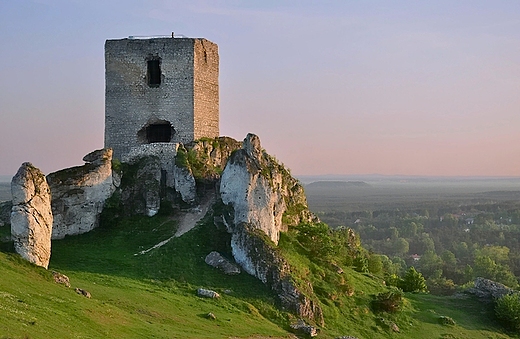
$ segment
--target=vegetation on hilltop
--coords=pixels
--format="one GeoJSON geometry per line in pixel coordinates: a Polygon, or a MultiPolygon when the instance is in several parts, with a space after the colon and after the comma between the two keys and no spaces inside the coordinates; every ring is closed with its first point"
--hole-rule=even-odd
{"type": "MultiPolygon", "coordinates": [[[[292,330],[290,325],[298,321],[295,315],[283,309],[277,295],[257,279],[245,273],[230,277],[204,263],[205,256],[213,250],[232,260],[230,233],[215,225],[215,217],[222,204],[214,205],[215,215],[209,214],[191,231],[178,238],[172,238],[177,229],[173,208],[162,208],[160,213],[152,217],[128,216],[118,195],[107,201],[100,227],[86,234],[53,241],[51,262],[49,271],[27,264],[10,251],[9,243],[1,231],[0,274],[8,279],[0,279],[0,338],[45,338],[52,337],[133,338],[151,337],[162,338],[256,338],[261,335],[276,338],[287,337],[292,330]],[[54,269],[70,277],[72,289],[53,283],[51,273],[54,269]],[[216,291],[222,296],[217,299],[204,299],[195,294],[200,287],[216,291]],[[74,292],[74,286],[90,291],[92,298],[88,299],[74,292]]],[[[329,228],[328,224],[317,222],[292,222],[303,212],[309,213],[304,202],[299,199],[301,187],[295,179],[286,201],[287,209],[283,219],[289,230],[281,234],[276,253],[283,256],[295,285],[313,298],[321,308],[325,322],[319,325],[321,338],[352,336],[359,338],[512,338],[516,336],[502,332],[492,306],[482,304],[472,296],[463,294],[453,297],[428,295],[425,278],[432,279],[420,265],[417,270],[406,263],[406,245],[403,230],[395,224],[388,239],[400,244],[399,255],[389,256],[376,254],[370,243],[362,244],[365,229],[346,227],[329,228]]],[[[178,165],[189,166],[200,184],[218,177],[221,163],[215,163],[208,152],[231,152],[231,146],[223,148],[208,139],[179,151],[178,165]]],[[[260,173],[269,179],[275,169],[282,172],[283,180],[293,177],[271,156],[260,173]]],[[[515,309],[515,301],[505,299],[496,312],[506,324],[511,309],[515,309]]],[[[122,163],[123,187],[133,169],[122,163]]],[[[350,227],[362,226],[367,217],[358,215],[350,227]]],[[[491,251],[491,255],[504,259],[504,251],[491,251]]],[[[418,219],[409,222],[423,221],[421,214],[404,216],[418,219]]],[[[380,215],[367,212],[372,219],[380,215]]],[[[370,230],[384,231],[373,225],[370,230]]]]}
{"type": "MultiPolygon", "coordinates": [[[[209,338],[248,337],[260,334],[273,337],[285,337],[290,329],[288,325],[296,320],[291,314],[279,309],[276,297],[258,280],[244,273],[237,276],[227,276],[204,263],[204,256],[212,250],[217,250],[229,257],[228,234],[215,228],[210,217],[189,233],[145,254],[138,254],[172,235],[177,227],[170,216],[134,217],[101,227],[89,233],[53,242],[53,253],[49,271],[28,264],[14,254],[0,252],[0,274],[9,279],[0,279],[0,296],[2,300],[0,327],[7,338],[37,338],[83,336],[94,338],[128,338],[157,337],[209,338]],[[53,269],[70,276],[72,287],[80,287],[92,293],[92,299],[87,299],[68,288],[53,282],[50,273],[53,269]],[[219,300],[200,299],[194,292],[199,287],[210,288],[222,294],[219,300]],[[216,316],[216,321],[205,318],[209,311],[216,316]]],[[[348,264],[354,261],[349,254],[359,251],[359,240],[346,230],[334,234],[317,225],[314,239],[319,243],[333,242],[332,251],[309,248],[314,242],[298,241],[303,239],[296,227],[281,236],[280,249],[294,268],[296,278],[312,284],[322,306],[326,322],[320,333],[320,338],[334,338],[344,335],[351,335],[360,338],[510,338],[505,334],[501,334],[492,316],[492,311],[470,297],[459,299],[405,293],[398,312],[386,312],[375,307],[376,296],[391,290],[384,286],[381,275],[357,272],[348,264]],[[440,323],[441,316],[451,317],[457,324],[448,326],[440,323]],[[394,332],[393,323],[399,328],[400,333],[394,332]]]]}

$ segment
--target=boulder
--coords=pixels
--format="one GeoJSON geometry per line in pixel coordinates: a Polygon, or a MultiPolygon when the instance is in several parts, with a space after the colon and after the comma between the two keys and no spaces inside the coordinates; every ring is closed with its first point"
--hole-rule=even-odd
{"type": "Polygon", "coordinates": [[[78,294],[85,296],[85,297],[90,299],[91,297],[91,293],[83,289],[79,288],[75,288],[75,292],[78,294]]]}
{"type": "Polygon", "coordinates": [[[112,149],[99,149],[88,154],[82,159],[87,163],[84,165],[65,169],[52,173],[47,176],[52,195],[52,211],[54,216],[53,231],[53,239],[60,239],[68,235],[76,235],[91,231],[99,225],[99,217],[103,209],[106,200],[113,194],[114,190],[112,171],[112,149]]]}
{"type": "Polygon", "coordinates": [[[200,287],[197,291],[197,295],[201,297],[210,298],[220,298],[220,295],[216,292],[214,291],[201,288],[200,287]]]}
{"type": "Polygon", "coordinates": [[[318,333],[319,330],[315,327],[311,325],[306,324],[301,318],[297,323],[293,324],[289,326],[298,333],[311,337],[315,337],[319,334],[318,333]]]}
{"type": "Polygon", "coordinates": [[[11,236],[14,243],[15,250],[25,259],[39,266],[47,268],[49,263],[51,252],[51,241],[53,218],[51,207],[51,200],[50,189],[43,173],[29,162],[22,164],[11,183],[12,202],[11,223],[11,236]]]}
{"type": "Polygon", "coordinates": [[[62,284],[66,286],[66,287],[70,287],[70,281],[68,277],[68,276],[65,275],[55,271],[52,272],[52,273],[54,281],[59,284],[62,284]]]}
{"type": "Polygon", "coordinates": [[[206,256],[205,261],[208,265],[219,269],[228,275],[235,275],[241,272],[240,268],[236,265],[232,263],[221,255],[219,252],[213,251],[206,256]]]}

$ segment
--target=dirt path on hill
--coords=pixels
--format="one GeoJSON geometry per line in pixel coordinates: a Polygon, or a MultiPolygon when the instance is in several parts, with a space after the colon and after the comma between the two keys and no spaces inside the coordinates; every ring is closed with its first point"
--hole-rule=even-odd
{"type": "Polygon", "coordinates": [[[173,237],[179,237],[194,228],[196,225],[206,214],[215,201],[215,191],[206,192],[199,206],[188,211],[182,211],[174,218],[178,223],[178,229],[173,237]]]}
{"type": "Polygon", "coordinates": [[[140,255],[145,254],[154,249],[161,247],[166,244],[174,238],[179,237],[186,233],[195,227],[197,224],[206,214],[215,201],[215,197],[216,195],[214,191],[208,192],[207,191],[200,203],[200,205],[196,207],[186,211],[181,211],[177,213],[170,219],[167,222],[171,220],[177,221],[178,225],[178,228],[175,234],[171,237],[161,242],[146,250],[144,250],[134,254],[135,255],[140,255]]]}

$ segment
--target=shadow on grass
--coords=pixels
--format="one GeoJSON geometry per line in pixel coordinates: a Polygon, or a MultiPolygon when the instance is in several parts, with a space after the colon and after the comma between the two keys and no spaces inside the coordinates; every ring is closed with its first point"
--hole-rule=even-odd
{"type": "Polygon", "coordinates": [[[422,294],[407,294],[406,297],[411,301],[414,308],[418,310],[414,317],[420,321],[435,324],[439,324],[440,316],[447,316],[453,318],[457,326],[472,330],[488,330],[492,329],[493,331],[502,332],[502,329],[496,320],[494,313],[493,304],[488,304],[480,301],[475,297],[471,295],[465,295],[448,297],[444,297],[422,294]]]}
{"type": "Polygon", "coordinates": [[[193,287],[204,287],[214,289],[218,291],[231,290],[236,297],[275,300],[273,293],[258,280],[244,272],[235,276],[228,276],[204,262],[206,255],[213,251],[217,251],[231,259],[230,235],[223,230],[218,230],[208,218],[204,220],[191,231],[178,238],[173,239],[162,247],[151,250],[143,254],[139,253],[169,238],[175,233],[176,227],[175,223],[165,216],[149,217],[134,217],[126,219],[109,227],[101,227],[83,235],[68,237],[53,242],[50,269],[66,271],[86,272],[125,277],[139,280],[150,279],[189,285],[193,287]]]}

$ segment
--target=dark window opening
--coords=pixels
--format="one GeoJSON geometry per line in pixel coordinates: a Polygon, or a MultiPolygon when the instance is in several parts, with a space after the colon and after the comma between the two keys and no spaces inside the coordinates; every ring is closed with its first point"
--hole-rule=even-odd
{"type": "Polygon", "coordinates": [[[170,142],[172,138],[172,128],[170,124],[153,124],[146,127],[146,138],[148,143],[170,142]]]}
{"type": "Polygon", "coordinates": [[[160,60],[156,59],[152,60],[148,60],[147,63],[147,73],[148,85],[152,87],[158,87],[161,83],[161,75],[160,60]]]}

